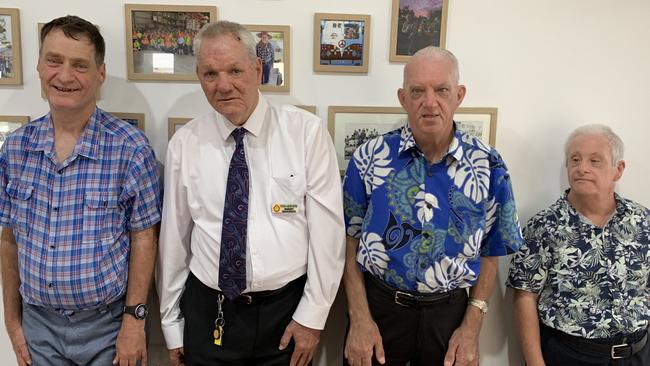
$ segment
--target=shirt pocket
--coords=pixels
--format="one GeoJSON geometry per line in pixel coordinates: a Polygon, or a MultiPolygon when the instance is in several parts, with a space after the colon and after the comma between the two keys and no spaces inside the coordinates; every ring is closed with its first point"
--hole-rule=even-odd
{"type": "Polygon", "coordinates": [[[84,198],[83,221],[83,243],[88,244],[110,244],[114,242],[121,226],[121,211],[118,202],[118,195],[112,192],[100,191],[87,191],[84,198]]]}
{"type": "Polygon", "coordinates": [[[6,186],[5,190],[11,201],[11,207],[10,216],[13,230],[16,230],[19,235],[28,235],[31,227],[33,223],[30,216],[31,210],[32,198],[34,187],[31,185],[15,181],[10,181],[6,186]]]}
{"type": "Polygon", "coordinates": [[[304,208],[304,183],[296,177],[284,178],[273,177],[271,180],[270,190],[271,204],[271,211],[275,217],[289,219],[295,217],[298,215],[302,216],[304,208]]]}

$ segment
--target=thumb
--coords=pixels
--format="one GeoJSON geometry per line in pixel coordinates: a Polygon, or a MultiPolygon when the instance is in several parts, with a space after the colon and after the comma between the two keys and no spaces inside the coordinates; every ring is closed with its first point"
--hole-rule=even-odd
{"type": "Polygon", "coordinates": [[[379,341],[375,344],[375,356],[379,363],[383,365],[384,363],[385,365],[385,355],[382,343],[383,342],[379,341]]]}
{"type": "Polygon", "coordinates": [[[23,359],[28,365],[32,365],[32,361],[30,353],[27,347],[25,346],[26,347],[22,348],[20,352],[23,359]]]}
{"type": "Polygon", "coordinates": [[[291,339],[293,335],[291,330],[287,327],[280,341],[279,350],[283,350],[288,346],[291,339]]]}
{"type": "Polygon", "coordinates": [[[453,366],[455,359],[456,351],[458,347],[457,345],[452,345],[448,350],[445,356],[444,362],[444,366],[453,366]]]}

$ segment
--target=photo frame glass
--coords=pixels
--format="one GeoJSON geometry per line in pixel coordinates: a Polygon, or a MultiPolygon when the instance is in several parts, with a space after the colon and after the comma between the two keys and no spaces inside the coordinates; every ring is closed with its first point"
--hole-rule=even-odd
{"type": "Polygon", "coordinates": [[[389,60],[392,62],[407,62],[409,58],[419,50],[428,46],[433,46],[445,48],[447,15],[448,7],[448,0],[393,0],[391,26],[391,36],[390,55],[389,60]]]}
{"type": "Polygon", "coordinates": [[[0,147],[3,145],[6,138],[9,134],[19,128],[24,124],[29,122],[30,119],[29,116],[0,116],[0,147]]]}
{"type": "Polygon", "coordinates": [[[128,78],[132,80],[198,80],[195,73],[196,61],[193,45],[194,38],[202,26],[217,19],[217,9],[213,6],[190,6],[126,4],[126,27],[127,59],[128,78]]]}
{"type": "Polygon", "coordinates": [[[21,56],[20,29],[19,10],[12,8],[0,8],[0,85],[18,85],[22,84],[22,63],[21,56]]]}
{"type": "Polygon", "coordinates": [[[265,91],[289,91],[290,81],[290,27],[277,25],[244,25],[253,35],[256,45],[256,53],[262,62],[262,76],[260,90],[265,91]]]}
{"type": "Polygon", "coordinates": [[[314,71],[345,72],[367,72],[369,63],[368,54],[370,31],[370,15],[331,14],[315,13],[314,71]]]}
{"type": "Polygon", "coordinates": [[[168,140],[170,140],[175,132],[182,127],[188,122],[192,120],[192,118],[179,118],[171,117],[173,118],[168,118],[168,140]]]}
{"type": "Polygon", "coordinates": [[[145,130],[145,115],[142,113],[138,113],[116,112],[108,112],[118,118],[119,118],[144,132],[145,130]]]}

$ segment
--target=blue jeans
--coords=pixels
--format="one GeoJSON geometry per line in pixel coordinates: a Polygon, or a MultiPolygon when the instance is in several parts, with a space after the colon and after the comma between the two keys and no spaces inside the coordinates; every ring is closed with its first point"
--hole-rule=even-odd
{"type": "Polygon", "coordinates": [[[32,359],[32,366],[55,365],[78,365],[101,366],[111,365],[116,353],[115,348],[115,343],[122,321],[123,300],[91,310],[75,311],[74,313],[26,304],[23,304],[22,321],[23,329],[32,359]]]}

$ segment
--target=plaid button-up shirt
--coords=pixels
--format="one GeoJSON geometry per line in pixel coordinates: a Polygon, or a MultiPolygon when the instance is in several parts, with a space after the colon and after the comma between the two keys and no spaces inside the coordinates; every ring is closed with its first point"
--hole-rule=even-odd
{"type": "Polygon", "coordinates": [[[18,248],[18,262],[21,282],[20,291],[23,301],[30,304],[60,309],[87,309],[114,302],[124,296],[126,291],[130,245],[130,232],[146,229],[160,221],[160,191],[157,164],[154,154],[144,134],[136,128],[97,108],[90,118],[71,155],[62,163],[57,162],[54,146],[54,131],[49,114],[22,127],[7,138],[0,151],[0,225],[13,228],[18,248]]]}

